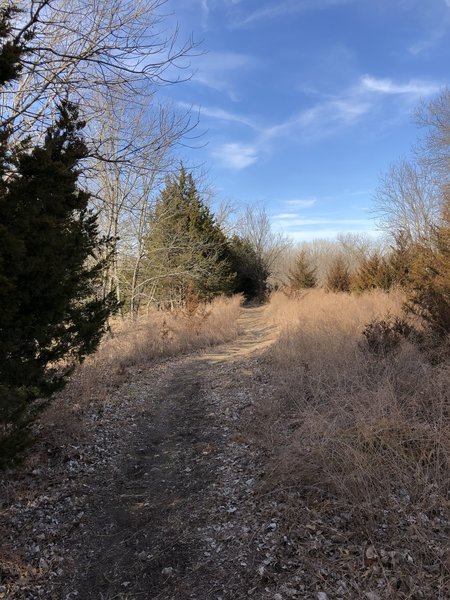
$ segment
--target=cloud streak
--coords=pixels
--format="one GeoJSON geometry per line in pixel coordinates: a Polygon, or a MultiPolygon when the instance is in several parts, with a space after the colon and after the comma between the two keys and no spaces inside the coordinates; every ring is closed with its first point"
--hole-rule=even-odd
{"type": "Polygon", "coordinates": [[[339,234],[347,231],[371,233],[375,233],[373,220],[357,218],[336,218],[333,216],[320,216],[304,217],[301,213],[287,212],[273,214],[271,218],[272,225],[275,231],[280,232],[288,236],[295,241],[302,241],[335,237],[339,234]]]}
{"type": "Polygon", "coordinates": [[[402,84],[396,83],[389,79],[376,78],[368,75],[364,75],[361,80],[361,86],[363,91],[372,92],[390,95],[407,95],[415,97],[418,96],[428,96],[437,92],[440,86],[433,82],[428,82],[414,79],[402,84]]]}
{"type": "Polygon", "coordinates": [[[227,122],[240,124],[246,126],[255,131],[260,132],[261,128],[254,120],[246,116],[231,112],[218,107],[214,107],[202,106],[197,104],[191,105],[185,102],[178,102],[177,105],[184,109],[194,110],[202,116],[227,122]]]}
{"type": "Polygon", "coordinates": [[[282,223],[286,226],[292,227],[301,226],[330,225],[367,225],[371,223],[368,219],[343,219],[321,218],[306,218],[290,213],[281,213],[272,216],[273,220],[281,224],[282,223]]]}
{"type": "Polygon", "coordinates": [[[415,102],[421,97],[427,97],[437,92],[441,88],[437,82],[413,79],[401,83],[388,78],[379,78],[367,74],[362,76],[351,86],[341,94],[321,100],[311,107],[306,108],[277,124],[263,127],[256,123],[253,119],[217,108],[206,107],[202,109],[203,114],[212,118],[245,125],[253,130],[257,136],[252,141],[244,143],[235,141],[222,145],[221,149],[215,152],[216,158],[221,157],[224,164],[232,169],[242,169],[255,163],[261,155],[268,152],[274,143],[284,138],[301,139],[305,142],[320,140],[335,134],[341,130],[356,125],[364,118],[375,112],[386,100],[399,98],[398,110],[404,115],[404,102],[415,102]],[[233,160],[233,151],[237,157],[233,160]]]}
{"type": "Polygon", "coordinates": [[[237,96],[234,88],[233,81],[237,74],[242,71],[254,69],[260,67],[260,61],[253,57],[245,54],[232,52],[210,52],[196,58],[195,65],[196,69],[190,80],[205,86],[216,91],[222,92],[226,92],[232,100],[236,100],[237,96]]]}
{"type": "Polygon", "coordinates": [[[236,142],[221,144],[213,153],[213,156],[224,166],[234,170],[241,170],[255,163],[258,159],[258,150],[256,146],[248,144],[244,144],[236,142]]]}
{"type": "Polygon", "coordinates": [[[348,4],[354,2],[354,0],[284,0],[286,1],[265,3],[263,6],[243,17],[237,25],[239,27],[250,25],[258,22],[275,18],[283,17],[308,11],[324,10],[336,6],[348,4]]]}
{"type": "Polygon", "coordinates": [[[311,198],[309,199],[294,199],[286,200],[285,199],[284,204],[289,206],[301,208],[308,208],[313,206],[316,204],[317,200],[316,198],[311,198]]]}

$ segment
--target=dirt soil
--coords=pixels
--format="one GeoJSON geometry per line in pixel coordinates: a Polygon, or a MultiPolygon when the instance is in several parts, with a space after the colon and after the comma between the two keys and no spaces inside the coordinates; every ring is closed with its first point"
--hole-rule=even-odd
{"type": "Polygon", "coordinates": [[[8,475],[3,482],[0,510],[0,598],[14,599],[151,600],[279,598],[263,575],[272,560],[273,547],[278,544],[276,516],[272,518],[270,500],[261,512],[257,490],[262,464],[241,423],[255,399],[250,390],[256,386],[263,392],[265,384],[259,369],[259,356],[276,337],[276,330],[265,323],[263,307],[243,308],[240,324],[242,334],[234,342],[199,353],[165,361],[133,372],[109,402],[82,415],[91,432],[77,444],[47,444],[45,461],[8,475]]]}

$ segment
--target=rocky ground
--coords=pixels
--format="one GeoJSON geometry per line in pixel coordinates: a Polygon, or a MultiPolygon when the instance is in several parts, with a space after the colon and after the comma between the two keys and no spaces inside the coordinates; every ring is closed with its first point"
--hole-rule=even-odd
{"type": "Polygon", "coordinates": [[[261,511],[257,491],[262,470],[257,451],[242,428],[242,416],[254,402],[250,389],[259,378],[258,356],[274,337],[274,331],[265,325],[261,307],[244,310],[241,335],[236,342],[202,353],[164,362],[134,373],[109,401],[84,412],[83,419],[90,433],[77,445],[47,443],[40,455],[42,459],[4,477],[2,484],[0,598],[47,599],[197,599],[263,597],[265,571],[274,559],[274,548],[279,542],[276,503],[261,511]]]}
{"type": "MultiPolygon", "coordinates": [[[[265,485],[267,460],[251,437],[253,408],[265,394],[272,394],[270,378],[260,359],[264,350],[276,337],[276,331],[265,324],[263,308],[244,309],[239,340],[208,351],[165,361],[131,372],[123,385],[107,401],[87,408],[82,416],[85,433],[77,443],[66,443],[56,434],[41,445],[35,460],[3,477],[0,504],[0,599],[92,600],[236,600],[335,599],[435,598],[412,588],[414,557],[389,545],[388,528],[385,547],[375,547],[363,536],[364,527],[356,527],[357,512],[326,506],[309,507],[292,489],[273,492],[265,485]]],[[[438,510],[432,518],[440,528],[442,515],[438,510]]]]}

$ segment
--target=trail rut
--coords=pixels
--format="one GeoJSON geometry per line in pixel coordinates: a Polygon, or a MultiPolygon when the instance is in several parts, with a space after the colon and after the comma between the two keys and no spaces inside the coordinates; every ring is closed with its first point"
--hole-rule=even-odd
{"type": "MultiPolygon", "coordinates": [[[[276,330],[265,323],[263,307],[243,309],[240,321],[241,334],[237,340],[194,356],[173,360],[161,380],[148,379],[143,371],[129,384],[128,395],[140,396],[131,434],[125,426],[122,452],[107,472],[101,474],[89,491],[86,515],[72,547],[76,549],[68,558],[64,576],[54,583],[53,598],[181,600],[190,598],[200,600],[246,598],[250,584],[251,565],[244,560],[237,567],[229,562],[229,554],[237,541],[231,538],[211,550],[211,527],[222,531],[237,509],[231,497],[227,497],[227,478],[233,477],[233,464],[238,449],[238,464],[246,461],[247,446],[240,437],[239,415],[246,406],[239,377],[250,375],[252,367],[248,363],[276,338],[276,330]]],[[[252,561],[250,547],[247,558],[252,561]]]]}

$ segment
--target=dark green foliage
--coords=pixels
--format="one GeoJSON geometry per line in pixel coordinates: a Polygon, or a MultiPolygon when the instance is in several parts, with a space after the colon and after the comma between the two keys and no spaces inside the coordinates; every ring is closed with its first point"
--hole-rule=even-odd
{"type": "Polygon", "coordinates": [[[378,253],[375,252],[366,258],[362,260],[357,270],[352,277],[351,286],[352,290],[361,293],[365,291],[369,291],[375,289],[381,289],[387,291],[392,285],[393,281],[392,274],[388,261],[378,253]]]}
{"type": "MultiPolygon", "coordinates": [[[[25,49],[22,42],[12,37],[11,33],[11,19],[21,11],[11,5],[0,9],[0,41],[1,45],[0,50],[0,87],[16,79],[22,70],[22,60],[25,49]]],[[[31,34],[25,37],[29,38],[31,34]]]]}
{"type": "Polygon", "coordinates": [[[207,206],[203,203],[197,190],[192,176],[181,167],[179,174],[168,178],[165,186],[158,199],[151,219],[150,232],[146,242],[146,263],[143,268],[147,282],[147,287],[150,300],[162,305],[172,306],[183,303],[188,289],[195,293],[202,300],[208,300],[222,293],[229,293],[233,290],[235,275],[232,270],[227,240],[207,206]]]}
{"type": "Polygon", "coordinates": [[[420,318],[425,326],[423,330],[418,330],[415,326],[401,318],[388,316],[384,319],[371,322],[364,328],[365,346],[372,353],[385,355],[397,349],[402,339],[408,339],[419,345],[422,350],[426,351],[431,360],[438,361],[448,355],[450,327],[450,200],[446,200],[443,210],[440,224],[434,227],[428,244],[413,244],[403,243],[404,238],[400,236],[393,254],[390,258],[390,266],[394,273],[392,280],[404,287],[407,297],[404,307],[405,314],[410,313],[420,318]]]}
{"type": "Polygon", "coordinates": [[[350,279],[351,281],[350,273],[345,260],[341,255],[337,255],[333,260],[327,273],[326,280],[325,289],[330,292],[350,292],[350,279]]]}
{"type": "Polygon", "coordinates": [[[293,268],[289,271],[289,286],[292,291],[298,291],[302,289],[309,289],[317,286],[316,268],[312,266],[307,251],[303,249],[297,255],[293,268]]]}
{"type": "MultiPolygon", "coordinates": [[[[7,183],[3,181],[0,194],[0,449],[5,463],[12,454],[23,450],[29,429],[39,403],[37,399],[48,396],[62,386],[72,367],[97,348],[107,319],[115,305],[112,298],[99,296],[100,278],[105,263],[95,257],[106,241],[99,239],[96,215],[88,210],[89,194],[78,187],[79,162],[86,157],[87,150],[80,133],[84,124],[79,121],[76,107],[66,101],[59,108],[59,120],[47,131],[43,145],[28,149],[23,147],[16,153],[7,183]]],[[[5,168],[5,144],[3,144],[3,166],[5,168]]]]}
{"type": "Polygon", "coordinates": [[[233,236],[229,243],[231,255],[232,268],[236,273],[234,293],[244,293],[246,300],[264,299],[267,289],[267,280],[269,275],[269,271],[263,260],[254,249],[250,242],[237,236],[233,236]]]}

